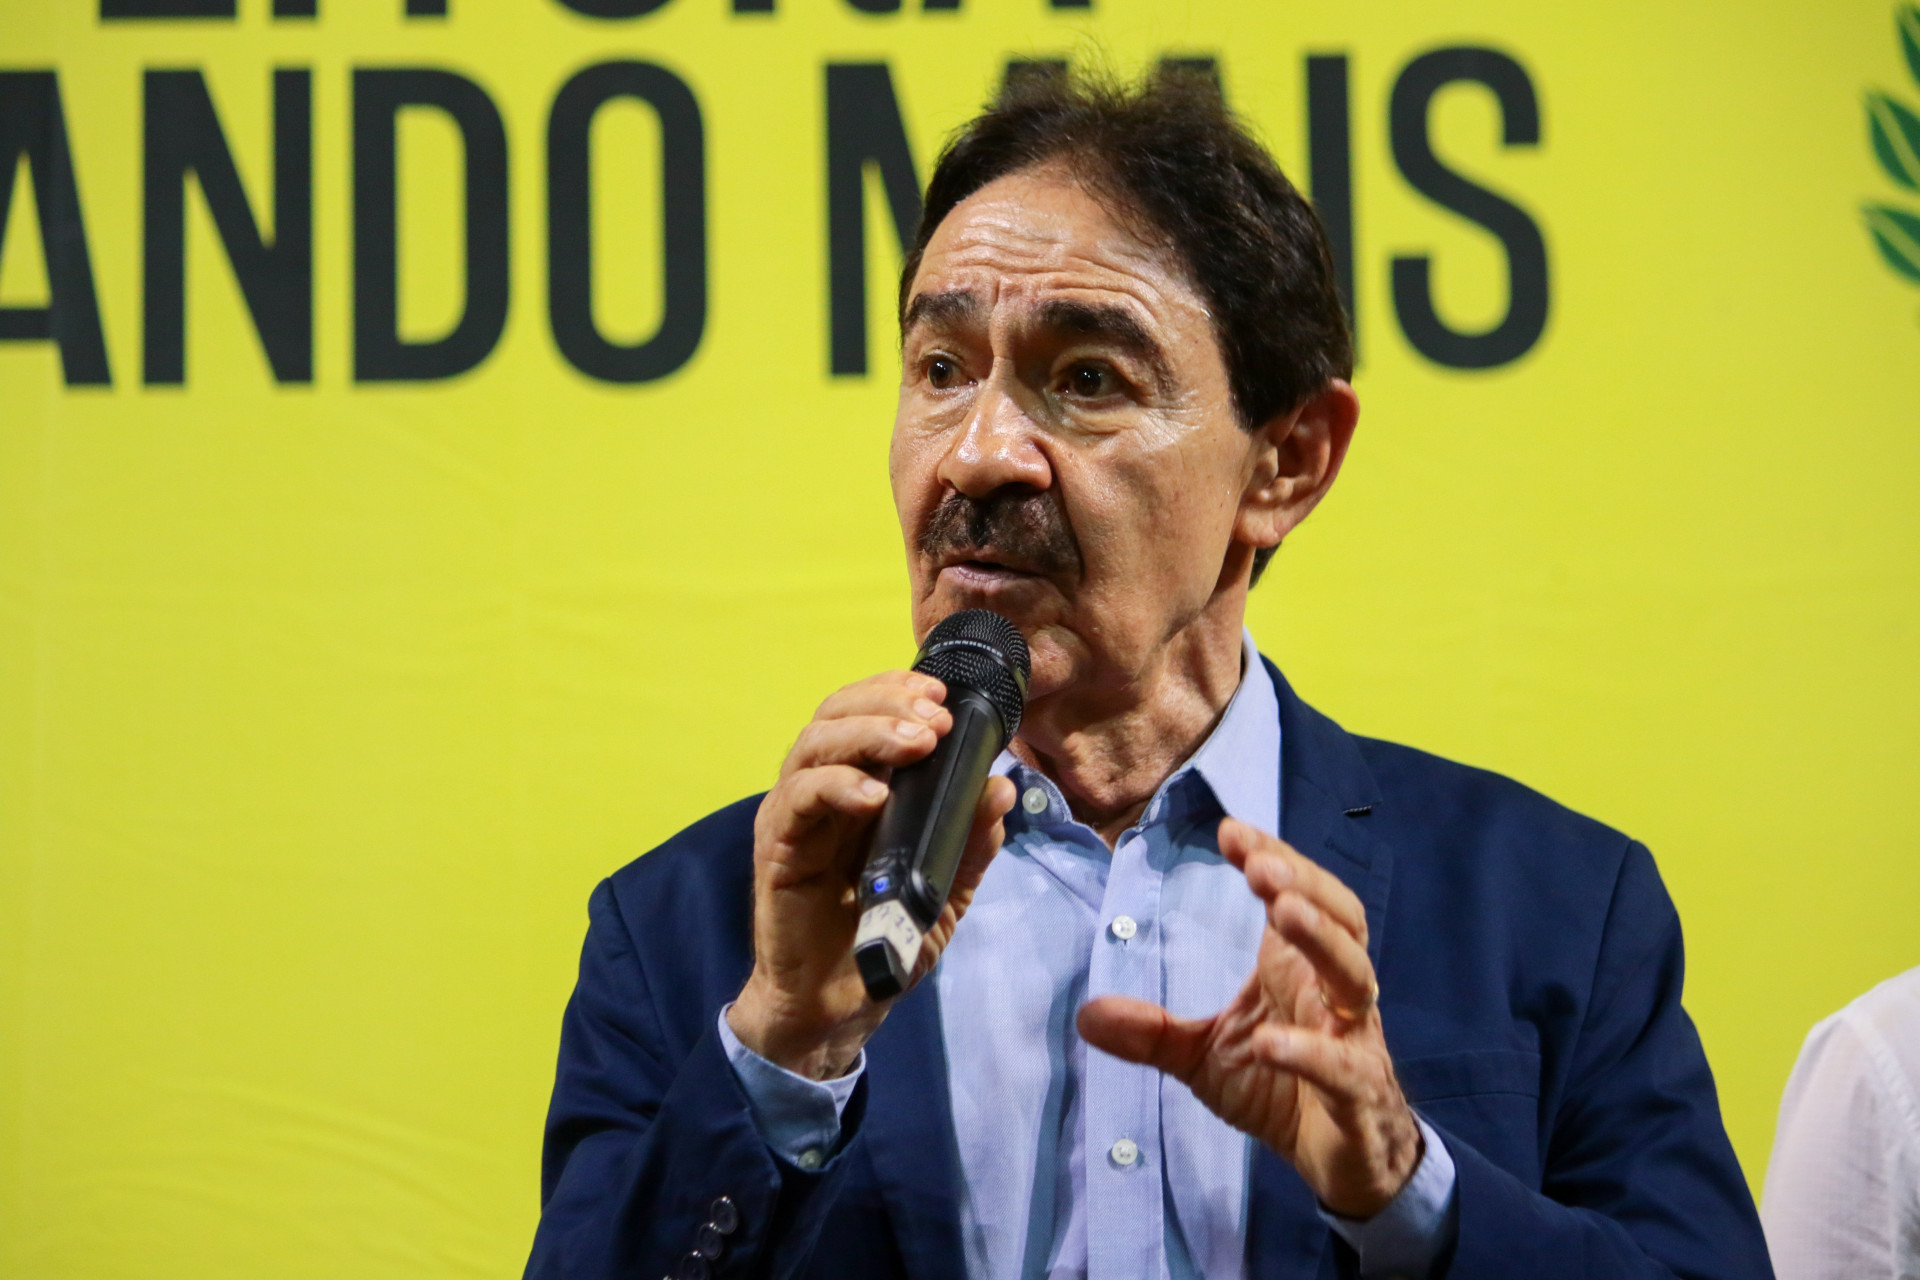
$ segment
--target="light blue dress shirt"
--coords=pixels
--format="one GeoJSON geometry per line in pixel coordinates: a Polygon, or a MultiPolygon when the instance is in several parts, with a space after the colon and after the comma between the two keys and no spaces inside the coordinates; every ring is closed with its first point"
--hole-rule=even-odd
{"type": "MultiPolygon", "coordinates": [[[[961,1221],[967,1275],[977,1280],[1139,1277],[1143,1280],[1237,1280],[1245,1274],[1246,1195],[1253,1140],[1213,1116],[1178,1080],[1089,1049],[1074,1030],[1077,1011],[1088,999],[1113,993],[1151,1001],[1182,1017],[1207,1017],[1231,1001],[1252,972],[1265,924],[1264,906],[1217,850],[1215,829],[1224,814],[1271,833],[1279,830],[1280,727],[1274,685],[1248,635],[1240,687],[1207,742],[1160,786],[1137,823],[1109,849],[1094,830],[1075,820],[1054,782],[1004,753],[994,765],[1020,788],[1001,852],[990,866],[965,919],[935,970],[961,1171],[961,1221]]],[[[1356,1250],[1364,1277],[1425,1276],[1454,1233],[1453,1164],[1440,1137],[1421,1119],[1426,1152],[1412,1180],[1386,1209],[1365,1223],[1322,1215],[1356,1250]]],[[[771,1148],[802,1168],[820,1168],[834,1150],[841,1114],[865,1063],[835,1081],[812,1082],[769,1063],[740,1044],[721,1013],[718,1031],[771,1148]]]]}

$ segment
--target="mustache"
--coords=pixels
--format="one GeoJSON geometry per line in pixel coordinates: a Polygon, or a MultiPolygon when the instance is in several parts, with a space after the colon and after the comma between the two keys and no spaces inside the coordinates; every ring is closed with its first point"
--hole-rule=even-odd
{"type": "Polygon", "coordinates": [[[1022,486],[1002,489],[978,500],[950,490],[929,516],[916,541],[917,550],[926,558],[968,558],[991,552],[1014,563],[1018,568],[1046,575],[1079,572],[1083,563],[1080,549],[1055,489],[1038,490],[1022,486]]]}

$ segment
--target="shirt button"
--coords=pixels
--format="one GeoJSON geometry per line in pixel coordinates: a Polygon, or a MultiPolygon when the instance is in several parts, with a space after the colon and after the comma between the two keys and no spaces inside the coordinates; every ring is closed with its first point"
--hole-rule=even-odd
{"type": "Polygon", "coordinates": [[[1114,918],[1110,925],[1110,931],[1115,938],[1123,942],[1128,941],[1136,935],[1138,927],[1134,919],[1126,915],[1121,915],[1114,918]]]}
{"type": "Polygon", "coordinates": [[[802,1151],[799,1155],[796,1162],[799,1168],[809,1172],[818,1170],[823,1162],[822,1152],[816,1147],[811,1147],[802,1151]]]}
{"type": "Polygon", "coordinates": [[[1114,1163],[1123,1168],[1133,1166],[1139,1158],[1139,1150],[1136,1143],[1129,1139],[1123,1138],[1114,1143],[1110,1149],[1109,1154],[1114,1163]]]}
{"type": "Polygon", "coordinates": [[[1049,800],[1044,790],[1037,786],[1027,788],[1022,798],[1023,808],[1030,814],[1040,814],[1048,808],[1049,800]]]}

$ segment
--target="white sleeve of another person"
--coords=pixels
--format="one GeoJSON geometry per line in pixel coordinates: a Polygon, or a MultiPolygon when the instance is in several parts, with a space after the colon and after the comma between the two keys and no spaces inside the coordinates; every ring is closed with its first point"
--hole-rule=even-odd
{"type": "Polygon", "coordinates": [[[1778,1280],[1920,1280],[1920,968],[1884,983],[1811,1030],[1786,1088],[1764,1189],[1762,1216],[1778,1280]]]}

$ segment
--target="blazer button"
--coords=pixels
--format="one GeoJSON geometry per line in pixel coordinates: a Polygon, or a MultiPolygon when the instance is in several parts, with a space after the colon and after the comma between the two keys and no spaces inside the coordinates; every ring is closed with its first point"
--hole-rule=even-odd
{"type": "Polygon", "coordinates": [[[708,1261],[695,1253],[690,1253],[682,1259],[671,1280],[710,1280],[711,1271],[708,1261]]]}
{"type": "Polygon", "coordinates": [[[693,1253],[711,1262],[718,1259],[724,1247],[726,1238],[721,1234],[713,1223],[706,1223],[697,1232],[693,1253]]]}
{"type": "Polygon", "coordinates": [[[723,1195],[715,1199],[710,1206],[709,1215],[710,1225],[723,1236],[732,1234],[739,1228],[739,1215],[735,1203],[728,1197],[723,1195]]]}

